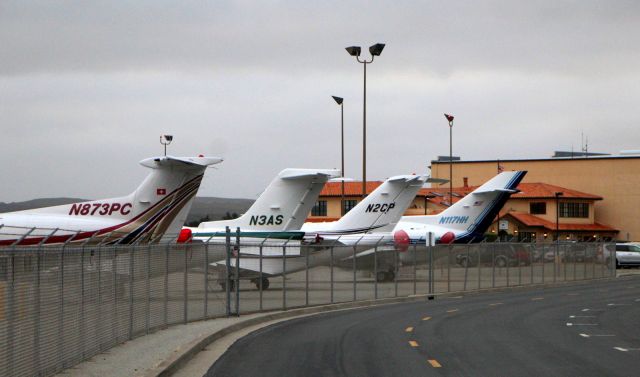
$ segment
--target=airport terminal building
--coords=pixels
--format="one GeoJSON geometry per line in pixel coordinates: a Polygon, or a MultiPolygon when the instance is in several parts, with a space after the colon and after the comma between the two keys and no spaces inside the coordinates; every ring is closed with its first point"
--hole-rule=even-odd
{"type": "MultiPolygon", "coordinates": [[[[640,240],[640,217],[636,213],[640,206],[640,156],[601,156],[589,157],[507,160],[453,161],[453,203],[502,170],[528,170],[527,174],[518,188],[521,192],[512,196],[501,211],[500,216],[489,229],[490,234],[504,234],[518,239],[540,242],[553,241],[557,230],[561,240],[587,241],[592,240],[640,240]],[[556,215],[559,221],[556,226],[556,215]]],[[[447,185],[421,189],[405,215],[435,214],[449,207],[449,189],[447,185]]],[[[341,216],[342,183],[331,182],[326,184],[308,220],[313,221],[333,221],[341,216]]],[[[345,213],[361,200],[362,182],[346,182],[343,203],[345,213]]],[[[449,160],[436,160],[431,162],[432,178],[449,179],[449,160]]],[[[367,182],[367,193],[373,191],[381,182],[367,182]]]]}
{"type": "MultiPolygon", "coordinates": [[[[590,194],[595,198],[589,217],[593,216],[593,222],[618,231],[616,240],[640,241],[640,217],[638,213],[640,206],[640,154],[630,156],[596,156],[592,157],[500,160],[453,161],[453,186],[462,185],[466,179],[471,185],[478,185],[497,174],[498,170],[527,170],[528,174],[523,178],[523,183],[542,183],[590,194]]],[[[431,173],[434,178],[449,178],[449,161],[436,160],[431,162],[431,173]]],[[[577,218],[584,222],[584,218],[562,217],[563,202],[566,208],[577,206],[568,203],[579,203],[583,200],[579,198],[559,197],[559,203],[561,207],[560,226],[565,222],[575,222],[577,218]]],[[[509,212],[511,201],[504,206],[509,212]]],[[[554,208],[547,208],[553,214],[554,208]]],[[[524,189],[522,194],[527,195],[524,189]]]]}

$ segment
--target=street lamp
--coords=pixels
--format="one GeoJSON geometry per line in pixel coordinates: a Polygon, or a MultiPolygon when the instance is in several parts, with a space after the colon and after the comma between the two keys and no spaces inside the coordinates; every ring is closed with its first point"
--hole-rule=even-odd
{"type": "Polygon", "coordinates": [[[452,174],[452,162],[453,164],[452,155],[452,130],[454,118],[454,116],[445,113],[444,115],[448,122],[450,130],[450,156],[449,154],[450,160],[449,158],[450,166],[450,177],[449,184],[450,182],[449,199],[449,204],[451,207],[452,203],[452,181],[453,183],[452,174]]]}
{"type": "Polygon", "coordinates": [[[350,55],[355,57],[358,62],[363,64],[364,69],[363,106],[363,169],[362,192],[363,199],[366,195],[366,68],[367,64],[372,63],[375,57],[380,55],[386,44],[378,43],[369,47],[369,51],[371,55],[371,60],[369,61],[360,59],[361,47],[355,46],[346,47],[346,50],[350,55]]]}
{"type": "Polygon", "coordinates": [[[556,207],[556,243],[560,242],[559,241],[559,199],[562,195],[563,197],[563,192],[555,192],[554,197],[555,195],[556,207]]]}
{"type": "Polygon", "coordinates": [[[167,153],[166,151],[167,149],[167,145],[168,145],[172,142],[173,136],[171,135],[166,135],[162,134],[164,135],[160,135],[160,142],[163,146],[164,144],[164,154],[166,157],[167,153]]]}
{"type": "Polygon", "coordinates": [[[345,193],[344,188],[344,179],[345,175],[344,170],[344,121],[343,102],[343,98],[335,96],[331,96],[340,107],[341,111],[341,175],[343,179],[341,181],[341,216],[345,215],[344,214],[344,197],[345,193]]]}

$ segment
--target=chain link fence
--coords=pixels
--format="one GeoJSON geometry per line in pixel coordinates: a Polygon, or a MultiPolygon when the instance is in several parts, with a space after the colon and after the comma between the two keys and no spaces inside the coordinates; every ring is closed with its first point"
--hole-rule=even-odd
{"type": "Polygon", "coordinates": [[[615,266],[608,256],[616,245],[599,243],[543,244],[513,243],[486,243],[466,245],[415,245],[399,248],[390,245],[384,237],[308,244],[300,240],[240,242],[231,233],[226,240],[187,244],[165,243],[141,245],[108,245],[8,247],[0,249],[0,376],[48,376],[65,369],[123,342],[175,324],[239,314],[361,300],[479,290],[483,289],[615,277],[615,266]]]}

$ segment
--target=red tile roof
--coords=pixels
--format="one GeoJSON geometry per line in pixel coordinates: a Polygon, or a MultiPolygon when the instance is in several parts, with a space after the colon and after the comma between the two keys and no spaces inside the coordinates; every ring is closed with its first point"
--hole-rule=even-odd
{"type": "MultiPolygon", "coordinates": [[[[517,187],[521,192],[512,195],[511,199],[528,199],[555,198],[555,192],[563,192],[562,199],[573,199],[602,200],[603,198],[599,196],[557,186],[544,183],[522,183],[517,187]]],[[[435,204],[448,205],[441,202],[448,202],[449,188],[445,186],[437,186],[439,187],[424,188],[419,191],[417,196],[422,197],[427,197],[429,201],[435,204]]],[[[319,196],[341,196],[341,182],[327,182],[319,196]]],[[[362,193],[362,182],[345,182],[345,196],[360,196],[362,193]]],[[[454,203],[460,198],[455,195],[465,196],[478,187],[470,186],[468,187],[454,187],[452,191],[454,194],[453,201],[454,203]]],[[[371,192],[381,185],[383,181],[369,181],[366,186],[367,193],[371,192]]]]}
{"type": "MultiPolygon", "coordinates": [[[[508,212],[505,214],[501,214],[501,217],[511,216],[511,217],[527,226],[534,227],[541,227],[551,231],[555,230],[556,226],[555,222],[551,222],[531,214],[519,212],[508,212]]],[[[589,224],[576,224],[560,223],[557,228],[561,231],[577,231],[600,232],[618,232],[618,230],[602,224],[597,223],[589,224]]]]}
{"type": "Polygon", "coordinates": [[[555,192],[563,192],[562,199],[576,199],[599,200],[604,199],[600,196],[594,195],[566,188],[545,183],[521,183],[518,185],[519,193],[512,195],[513,199],[549,198],[555,198],[555,192]]]}

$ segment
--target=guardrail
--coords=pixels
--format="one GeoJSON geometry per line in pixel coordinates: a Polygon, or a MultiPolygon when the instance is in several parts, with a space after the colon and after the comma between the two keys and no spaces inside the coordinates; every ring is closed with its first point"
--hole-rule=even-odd
{"type": "Polygon", "coordinates": [[[468,245],[413,245],[397,248],[387,242],[388,238],[339,239],[332,242],[317,243],[312,240],[260,240],[249,242],[230,234],[226,239],[187,244],[165,243],[130,245],[63,245],[0,248],[0,376],[51,375],[127,340],[176,324],[199,320],[261,311],[278,310],[331,303],[413,295],[475,290],[487,288],[529,285],[561,281],[595,279],[615,276],[615,268],[606,256],[612,244],[599,243],[555,244],[487,243],[468,245]]]}

